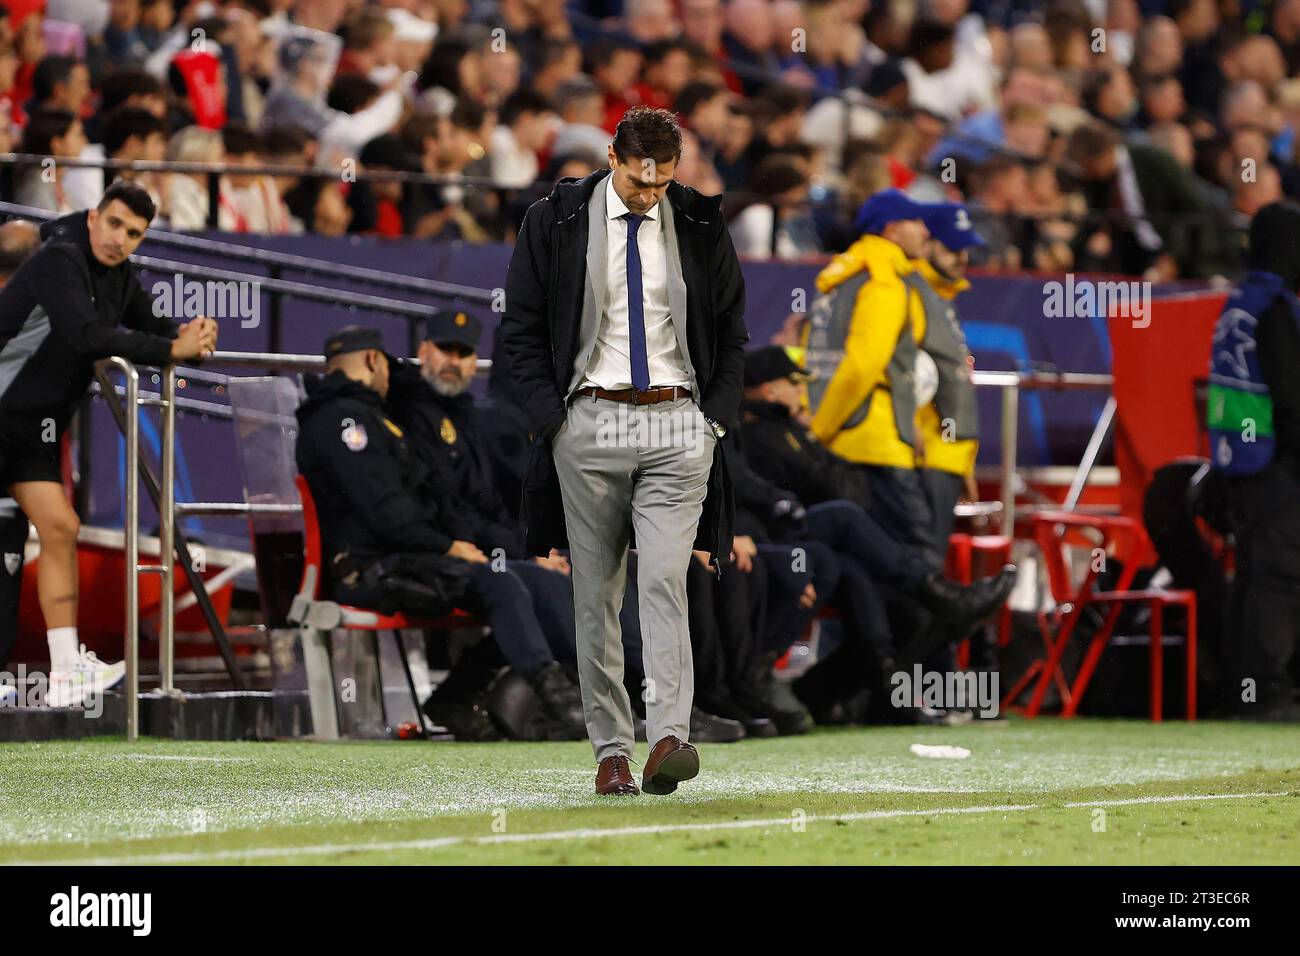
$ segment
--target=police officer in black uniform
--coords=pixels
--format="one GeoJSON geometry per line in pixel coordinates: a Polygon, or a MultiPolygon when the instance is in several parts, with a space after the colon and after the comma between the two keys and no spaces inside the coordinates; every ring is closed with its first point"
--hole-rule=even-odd
{"type": "MultiPolygon", "coordinates": [[[[379,331],[351,325],[326,340],[327,375],[307,380],[308,398],[297,411],[300,427],[295,459],[317,502],[328,581],[334,597],[345,603],[422,616],[442,616],[458,606],[488,618],[495,642],[511,667],[533,687],[558,736],[577,739],[586,735],[579,692],[553,655],[535,615],[528,595],[513,576],[496,572],[485,554],[465,537],[467,528],[444,498],[432,472],[410,449],[404,430],[386,413],[383,403],[389,391],[390,367],[398,364],[385,353],[379,331]]],[[[472,685],[466,694],[447,692],[445,684],[424,705],[431,718],[465,739],[492,739],[496,736],[472,685]]],[[[456,686],[455,674],[446,684],[456,686]]]]}
{"type": "Polygon", "coordinates": [[[469,390],[476,370],[482,323],[470,312],[459,310],[436,310],[425,322],[425,333],[418,352],[420,366],[402,365],[394,371],[388,402],[393,417],[407,433],[412,447],[434,474],[444,507],[455,514],[465,530],[463,535],[495,563],[498,573],[514,576],[532,599],[535,614],[557,659],[576,665],[575,619],[568,561],[558,551],[536,559],[527,554],[523,529],[517,517],[507,510],[499,491],[475,399],[469,390]]]}

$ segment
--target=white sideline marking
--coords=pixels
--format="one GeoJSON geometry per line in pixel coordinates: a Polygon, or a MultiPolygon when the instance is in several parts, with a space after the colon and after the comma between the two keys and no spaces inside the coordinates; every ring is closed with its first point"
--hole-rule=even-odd
{"type": "MultiPolygon", "coordinates": [[[[219,850],[44,861],[30,865],[72,866],[199,863],[232,860],[260,859],[299,855],[322,856],[349,853],[430,850],[462,844],[486,845],[649,835],[678,832],[701,832],[790,826],[795,818],[783,817],[701,823],[650,825],[600,829],[596,828],[482,836],[455,836],[399,841],[249,848],[245,850],[219,850]]],[[[832,815],[808,815],[803,822],[845,822],[908,817],[962,815],[1051,809],[1054,805],[1039,803],[904,810],[881,810],[832,815]]],[[[1287,796],[1288,792],[1251,792],[1238,794],[1180,795],[1074,802],[1060,805],[1069,808],[1149,804],[1287,796]]]]}
{"type": "MultiPolygon", "coordinates": [[[[194,762],[246,762],[252,758],[246,757],[218,756],[214,755],[174,755],[152,754],[128,754],[121,757],[130,760],[148,760],[194,762]]],[[[110,759],[120,759],[118,755],[113,755],[110,759]]]]}

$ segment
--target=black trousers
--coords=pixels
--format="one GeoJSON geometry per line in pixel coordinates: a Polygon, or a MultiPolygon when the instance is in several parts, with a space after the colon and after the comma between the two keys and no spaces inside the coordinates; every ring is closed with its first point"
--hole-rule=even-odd
{"type": "Polygon", "coordinates": [[[724,564],[720,578],[693,558],[687,573],[688,612],[695,676],[695,696],[707,711],[710,700],[730,698],[733,687],[756,667],[765,612],[768,572],[763,560],[755,557],[748,572],[741,572],[734,563],[724,564]]]}
{"type": "Polygon", "coordinates": [[[920,473],[930,510],[931,518],[932,538],[941,555],[946,555],[947,546],[955,520],[954,510],[964,487],[964,481],[962,476],[936,469],[924,468],[920,473]]]}
{"type": "Polygon", "coordinates": [[[842,574],[842,562],[833,549],[817,541],[806,541],[790,544],[758,543],[759,557],[768,569],[768,584],[766,624],[758,641],[763,654],[780,656],[796,641],[809,624],[838,591],[842,574]],[[800,607],[799,601],[806,587],[811,582],[816,593],[815,603],[809,608],[800,607]]]}
{"type": "MultiPolygon", "coordinates": [[[[509,664],[524,676],[531,675],[556,659],[535,610],[533,598],[522,576],[508,565],[496,571],[491,561],[468,565],[465,598],[457,603],[465,609],[485,617],[491,627],[494,640],[509,664]]],[[[430,596],[422,594],[420,586],[437,589],[443,580],[444,555],[402,554],[401,577],[385,586],[369,583],[351,586],[335,581],[334,594],[340,602],[366,607],[388,607],[411,615],[440,615],[445,612],[436,592],[430,596]],[[408,582],[416,587],[404,587],[408,582]]]]}
{"type": "Polygon", "coordinates": [[[1236,570],[1230,598],[1237,689],[1253,680],[1257,701],[1240,705],[1246,715],[1294,701],[1296,656],[1300,646],[1300,477],[1276,463],[1259,475],[1234,480],[1231,485],[1234,521],[1237,525],[1236,570]]]}
{"type": "Polygon", "coordinates": [[[934,574],[942,571],[944,563],[946,540],[941,544],[936,538],[935,522],[931,509],[931,504],[920,470],[881,466],[863,466],[871,492],[871,516],[896,542],[916,550],[934,574]]]}

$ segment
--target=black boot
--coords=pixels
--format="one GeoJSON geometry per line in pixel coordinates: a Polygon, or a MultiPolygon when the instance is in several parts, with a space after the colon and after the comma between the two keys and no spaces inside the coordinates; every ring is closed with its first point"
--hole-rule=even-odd
{"type": "Polygon", "coordinates": [[[690,734],[692,741],[704,743],[732,743],[745,738],[746,734],[744,726],[738,721],[730,720],[707,713],[693,706],[690,721],[690,734]]]}
{"type": "Polygon", "coordinates": [[[989,614],[1004,603],[1014,586],[1016,578],[1016,568],[1012,565],[1006,565],[999,574],[977,581],[970,585],[963,585],[952,582],[938,574],[925,579],[915,596],[924,607],[943,619],[973,622],[989,614]]]}
{"type": "Polygon", "coordinates": [[[542,704],[543,709],[561,735],[560,739],[580,740],[587,738],[587,733],[580,690],[571,680],[561,664],[553,662],[526,678],[542,704]]]}
{"type": "Polygon", "coordinates": [[[778,736],[778,727],[766,714],[761,714],[741,705],[734,697],[724,697],[716,695],[698,697],[699,709],[711,715],[739,722],[744,726],[747,737],[762,738],[778,736]]]}
{"type": "Polygon", "coordinates": [[[462,742],[485,742],[503,740],[502,736],[490,718],[487,710],[480,701],[472,699],[454,699],[446,696],[440,697],[436,691],[423,703],[422,710],[436,726],[444,728],[454,736],[455,740],[462,742]]]}
{"type": "Polygon", "coordinates": [[[768,718],[774,723],[779,735],[797,735],[809,732],[814,724],[811,715],[788,686],[778,687],[772,673],[775,656],[764,655],[752,671],[740,682],[733,687],[733,697],[740,706],[754,715],[768,718]]]}

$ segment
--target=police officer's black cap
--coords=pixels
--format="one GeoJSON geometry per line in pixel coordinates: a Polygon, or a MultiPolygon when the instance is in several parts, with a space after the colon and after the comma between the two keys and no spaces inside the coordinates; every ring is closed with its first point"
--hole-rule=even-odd
{"type": "Polygon", "coordinates": [[[483,326],[477,317],[463,309],[435,309],[425,322],[424,340],[432,342],[437,345],[458,344],[465,346],[477,354],[483,326]]]}
{"type": "Polygon", "coordinates": [[[746,387],[757,386],[772,381],[784,378],[790,378],[797,381],[806,381],[813,376],[794,362],[783,347],[772,345],[748,351],[745,356],[744,383],[746,387]]]}
{"type": "Polygon", "coordinates": [[[339,330],[328,337],[325,342],[323,351],[326,359],[332,359],[343,354],[373,349],[383,351],[385,347],[380,330],[358,325],[352,325],[339,330]]]}

